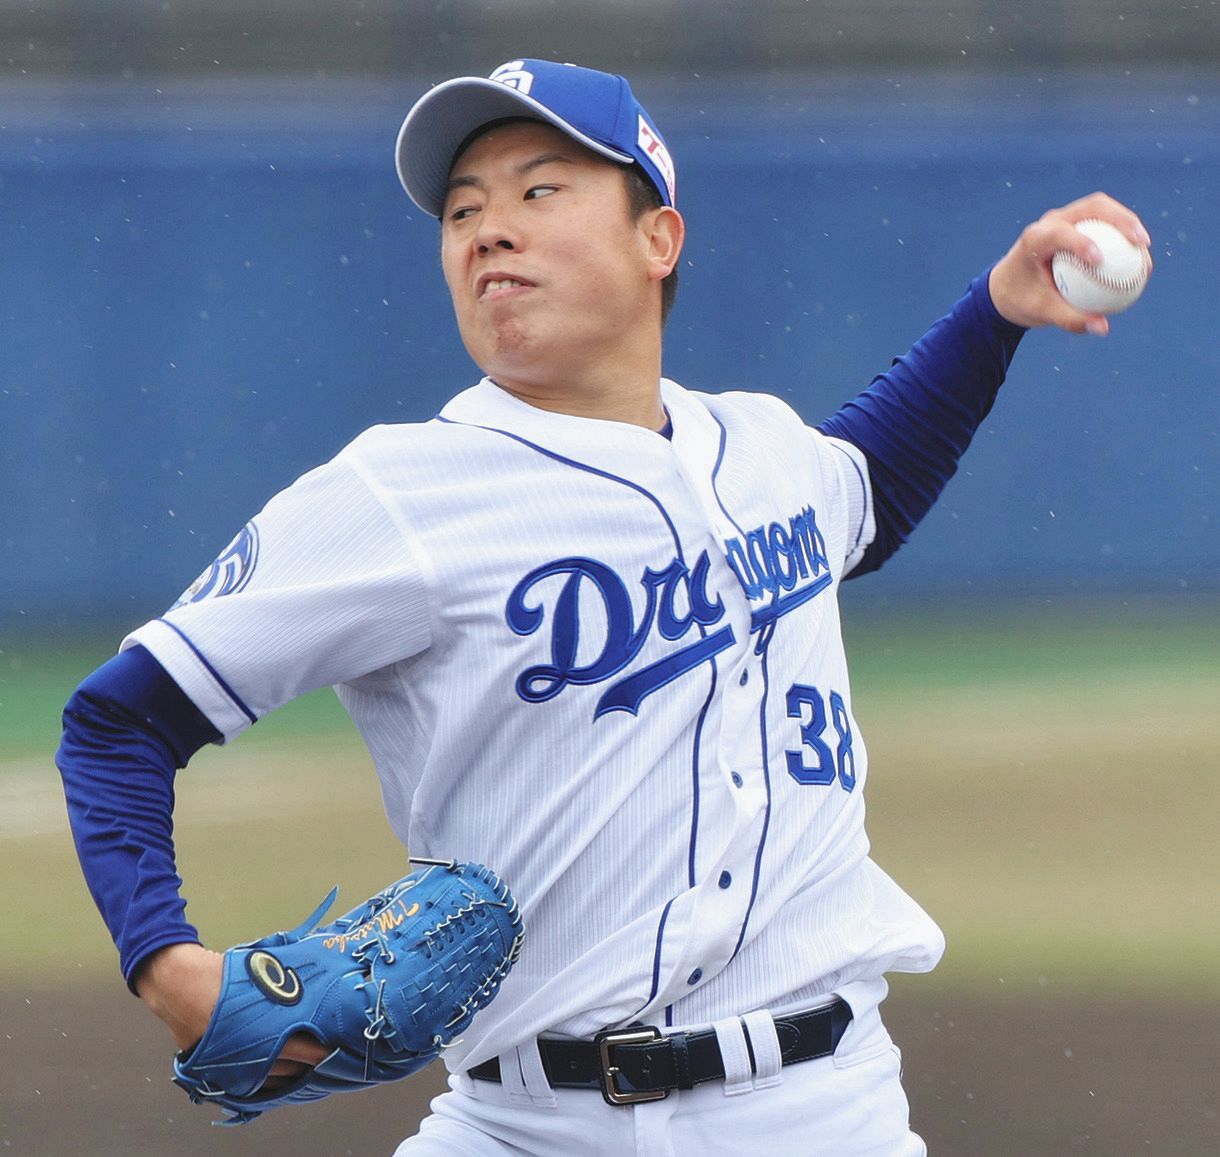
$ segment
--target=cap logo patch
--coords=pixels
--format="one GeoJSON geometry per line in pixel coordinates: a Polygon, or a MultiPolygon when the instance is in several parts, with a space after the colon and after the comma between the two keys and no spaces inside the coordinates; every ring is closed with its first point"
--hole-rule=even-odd
{"type": "Polygon", "coordinates": [[[490,79],[528,95],[534,81],[534,74],[525,69],[523,60],[515,60],[504,64],[495,69],[490,75],[490,79]]]}
{"type": "Polygon", "coordinates": [[[676,182],[674,165],[668,149],[660,138],[652,129],[641,114],[638,121],[639,128],[637,142],[640,149],[656,167],[664,178],[668,190],[671,203],[675,202],[676,182]]]}

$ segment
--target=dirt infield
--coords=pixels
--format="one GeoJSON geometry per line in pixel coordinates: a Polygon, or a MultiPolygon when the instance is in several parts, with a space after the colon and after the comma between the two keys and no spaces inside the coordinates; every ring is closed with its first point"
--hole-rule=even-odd
{"type": "MultiPolygon", "coordinates": [[[[1121,1157],[1126,1154],[1201,1155],[1220,1152],[1220,1127],[1214,1069],[1220,1014],[1217,1009],[1013,1000],[992,1004],[915,992],[892,995],[886,1010],[892,1033],[902,1046],[915,1125],[939,1157],[1033,1157],[1083,1153],[1121,1157]]],[[[442,1087],[441,1074],[429,1071],[399,1085],[276,1113],[242,1129],[212,1128],[207,1111],[193,1106],[168,1082],[165,1032],[118,986],[100,990],[36,991],[0,997],[3,1061],[0,1071],[0,1153],[43,1157],[190,1157],[242,1155],[361,1157],[391,1153],[399,1139],[413,1132],[430,1096],[442,1087]]]]}

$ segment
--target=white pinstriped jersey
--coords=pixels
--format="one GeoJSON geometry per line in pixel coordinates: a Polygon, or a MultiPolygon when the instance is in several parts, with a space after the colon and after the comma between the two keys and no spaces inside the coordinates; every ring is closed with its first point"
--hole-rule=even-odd
{"type": "Polygon", "coordinates": [[[465,1069],[540,1033],[586,1037],[603,1028],[637,1022],[691,1026],[764,1007],[783,1012],[891,970],[930,970],[944,946],[937,926],[868,857],[863,800],[868,758],[853,717],[837,602],[838,585],[873,535],[865,459],[857,449],[814,432],[777,398],[750,394],[699,395],[662,381],[673,439],[634,426],[536,410],[486,380],[454,398],[431,423],[376,427],[273,499],[178,605],[125,640],[146,646],[227,739],[293,696],[333,684],[371,750],[391,827],[415,854],[484,862],[502,873],[523,906],[526,948],[501,992],[446,1057],[451,1069],[465,1069]]]}

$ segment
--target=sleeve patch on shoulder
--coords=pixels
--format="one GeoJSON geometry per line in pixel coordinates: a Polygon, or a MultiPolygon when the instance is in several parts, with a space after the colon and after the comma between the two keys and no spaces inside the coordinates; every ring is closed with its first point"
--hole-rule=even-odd
{"type": "Polygon", "coordinates": [[[238,534],[218,557],[183,593],[169,610],[207,599],[231,594],[241,590],[248,584],[257,563],[259,548],[259,536],[255,524],[251,520],[238,534]]]}

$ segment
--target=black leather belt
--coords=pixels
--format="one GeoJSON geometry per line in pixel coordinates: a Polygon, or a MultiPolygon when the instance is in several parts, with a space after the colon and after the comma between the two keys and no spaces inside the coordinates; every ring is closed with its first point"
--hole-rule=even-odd
{"type": "MultiPolygon", "coordinates": [[[[610,1105],[626,1105],[662,1099],[673,1089],[691,1089],[697,1084],[726,1077],[716,1033],[712,1030],[665,1035],[653,1026],[640,1026],[601,1033],[590,1042],[539,1037],[537,1041],[545,1073],[552,1088],[598,1089],[610,1105]]],[[[852,1018],[851,1008],[841,999],[825,1007],[774,1019],[783,1066],[832,1055],[852,1018]]],[[[498,1059],[492,1059],[467,1071],[474,1079],[501,1082],[498,1059]]]]}

